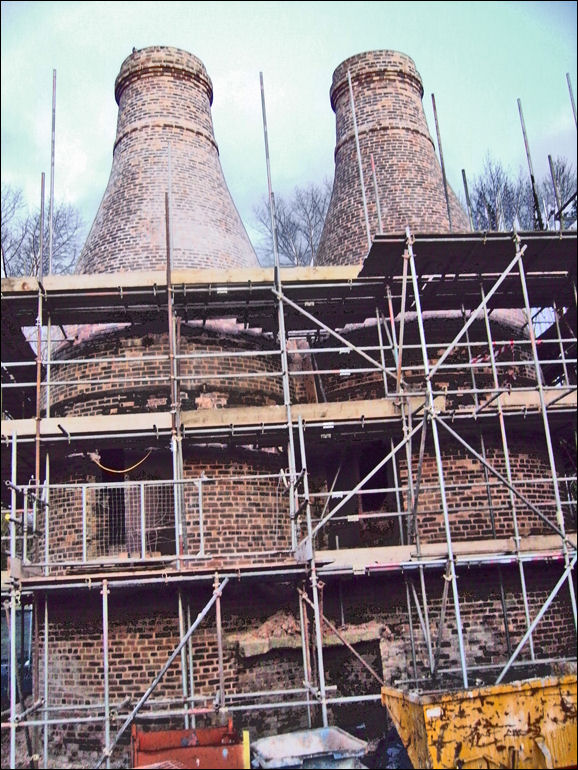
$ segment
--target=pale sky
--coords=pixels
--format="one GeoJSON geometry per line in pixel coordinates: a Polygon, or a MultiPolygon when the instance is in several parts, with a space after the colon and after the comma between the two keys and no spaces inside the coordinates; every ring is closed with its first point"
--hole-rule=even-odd
{"type": "Polygon", "coordinates": [[[569,72],[576,99],[576,2],[2,2],[1,55],[1,181],[22,188],[31,205],[39,204],[41,171],[50,172],[52,72],[57,69],[55,199],[76,204],[90,227],[110,174],[117,111],[113,85],[121,64],[135,46],[168,45],[188,50],[203,60],[214,85],[213,120],[225,178],[250,235],[252,231],[252,210],[267,188],[258,72],[264,72],[273,186],[277,194],[289,193],[293,187],[332,178],[335,124],[328,97],[333,71],[345,58],[370,49],[395,49],[412,56],[424,82],[424,105],[431,133],[436,140],[430,93],[435,93],[447,173],[455,192],[462,194],[461,168],[465,168],[470,180],[480,171],[488,151],[516,175],[520,167],[527,169],[516,99],[521,98],[535,173],[539,178],[548,171],[547,155],[567,157],[576,167],[576,133],[566,76],[569,72]]]}

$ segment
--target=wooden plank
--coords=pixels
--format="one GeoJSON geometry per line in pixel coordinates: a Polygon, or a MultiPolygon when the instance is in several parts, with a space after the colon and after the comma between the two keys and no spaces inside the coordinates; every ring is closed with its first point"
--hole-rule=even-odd
{"type": "MultiPolygon", "coordinates": [[[[69,435],[108,433],[135,433],[154,429],[167,430],[172,426],[169,412],[144,413],[103,415],[77,417],[45,418],[40,421],[40,434],[43,439],[63,435],[60,425],[69,435]]],[[[292,405],[292,419],[295,424],[300,416],[306,423],[340,423],[357,420],[390,419],[400,416],[397,400],[390,398],[354,401],[299,404],[292,405]]],[[[255,407],[237,407],[218,409],[182,411],[181,423],[188,430],[218,428],[233,426],[285,425],[287,421],[286,407],[279,405],[255,407]]],[[[501,394],[500,399],[505,410],[512,411],[525,408],[533,412],[540,408],[538,391],[513,392],[501,394]]],[[[15,435],[20,438],[34,437],[36,432],[35,419],[1,420],[1,431],[3,438],[15,435]]],[[[560,399],[560,391],[545,391],[545,398],[547,405],[559,398],[549,410],[577,408],[577,391],[570,392],[560,399]]],[[[425,401],[424,396],[411,396],[409,401],[412,412],[419,409],[425,401]]],[[[444,396],[435,398],[436,411],[443,417],[446,404],[444,396]]],[[[484,411],[487,415],[497,407],[497,400],[484,411]]],[[[455,415],[469,414],[472,409],[456,410],[455,415]]]]}
{"type": "MultiPolygon", "coordinates": [[[[319,572],[329,572],[339,570],[347,570],[360,574],[373,567],[387,565],[397,565],[410,562],[420,563],[414,545],[376,547],[333,550],[316,550],[316,561],[323,565],[319,572]]],[[[451,542],[455,557],[479,556],[483,555],[489,557],[515,553],[515,544],[513,538],[501,538],[458,542],[451,542]]],[[[561,549],[561,539],[557,534],[521,537],[519,550],[523,553],[547,553],[561,549]]],[[[443,559],[447,558],[447,545],[445,542],[421,543],[422,560],[443,559]]],[[[567,536],[568,540],[576,546],[578,536],[574,533],[567,536]]]]}
{"type": "MultiPolygon", "coordinates": [[[[47,292],[101,291],[105,290],[150,288],[155,285],[160,288],[166,286],[166,271],[138,271],[94,274],[51,275],[44,278],[42,285],[47,292]]],[[[203,286],[233,284],[241,285],[258,284],[273,284],[274,280],[273,268],[242,268],[223,270],[209,268],[185,269],[172,270],[172,285],[182,284],[203,286]]],[[[281,283],[346,281],[356,279],[359,273],[359,265],[346,266],[281,268],[281,283]]],[[[7,294],[37,292],[39,287],[37,279],[31,276],[2,278],[1,285],[3,294],[7,294]]]]}
{"type": "MultiPolygon", "coordinates": [[[[61,436],[66,433],[73,437],[78,434],[123,433],[138,432],[157,429],[162,430],[171,430],[171,418],[168,412],[151,412],[120,415],[116,414],[109,415],[45,418],[40,420],[40,436],[45,439],[54,436],[61,436]]],[[[36,433],[36,422],[34,418],[17,420],[1,420],[1,432],[3,437],[10,437],[14,435],[20,438],[33,437],[36,433]]]]}
{"type": "MultiPolygon", "coordinates": [[[[539,393],[536,390],[532,391],[513,391],[501,394],[499,398],[503,408],[507,410],[523,408],[536,409],[540,407],[539,393]]],[[[577,404],[577,394],[576,390],[569,392],[561,398],[560,397],[564,390],[563,388],[552,390],[548,390],[544,392],[544,398],[547,407],[554,402],[552,409],[565,407],[566,408],[571,407],[576,408],[577,404]]]]}

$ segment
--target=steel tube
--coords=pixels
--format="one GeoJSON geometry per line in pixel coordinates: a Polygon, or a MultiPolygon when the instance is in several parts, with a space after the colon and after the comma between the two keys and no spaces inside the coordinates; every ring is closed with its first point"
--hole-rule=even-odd
{"type": "Polygon", "coordinates": [[[371,236],[366,195],[362,162],[359,140],[354,97],[350,71],[348,70],[347,75],[352,116],[357,159],[358,163],[359,179],[362,196],[362,200],[368,245],[368,249],[371,248],[371,236]]]}
{"type": "Polygon", "coordinates": [[[383,373],[384,393],[385,397],[389,396],[388,395],[388,390],[386,370],[386,366],[384,349],[383,344],[383,338],[381,328],[381,316],[379,308],[376,308],[376,318],[377,324],[376,324],[378,336],[380,356],[383,373]]]}
{"type": "Polygon", "coordinates": [[[106,767],[110,769],[110,719],[111,721],[109,694],[109,632],[108,609],[108,581],[104,578],[101,591],[102,599],[103,648],[103,676],[104,698],[104,755],[106,758],[106,767]]]}
{"type": "Polygon", "coordinates": [[[418,282],[413,252],[411,235],[408,227],[406,231],[408,251],[420,338],[422,345],[422,352],[428,392],[429,404],[429,410],[432,420],[432,432],[440,489],[448,555],[451,571],[452,588],[455,612],[460,658],[461,662],[463,683],[464,687],[468,688],[468,680],[458,591],[448,509],[445,491],[445,483],[437,425],[432,385],[427,352],[425,345],[425,335],[418,282]]]}
{"type": "Polygon", "coordinates": [[[576,563],[577,559],[575,554],[572,560],[565,569],[548,598],[536,616],[530,627],[526,632],[496,681],[496,685],[500,683],[526,643],[561,588],[566,580],[571,581],[571,573],[576,563]]]}
{"type": "Polygon", "coordinates": [[[433,93],[431,95],[436,130],[442,175],[447,211],[448,215],[449,229],[450,233],[452,230],[452,220],[449,200],[447,179],[446,176],[441,139],[435,97],[433,93]]]}
{"type": "Polygon", "coordinates": [[[216,593],[216,600],[215,604],[216,616],[217,645],[218,649],[219,684],[219,704],[224,706],[226,693],[225,692],[224,660],[223,649],[222,623],[221,614],[221,604],[220,600],[221,592],[219,588],[218,576],[215,572],[214,589],[216,593]]]}
{"type": "MultiPolygon", "coordinates": [[[[565,554],[567,567],[569,563],[569,557],[565,532],[565,527],[552,442],[547,409],[544,396],[542,376],[537,350],[537,346],[531,314],[525,271],[518,237],[516,234],[516,250],[518,255],[521,286],[524,299],[525,311],[528,322],[528,327],[538,387],[544,430],[556,504],[558,526],[563,540],[562,544],[565,554]]],[[[578,628],[576,597],[572,579],[569,577],[568,584],[574,619],[575,628],[578,628]]]]}
{"type": "MultiPolygon", "coordinates": [[[[107,754],[110,756],[120,739],[132,722],[139,711],[146,702],[169,668],[179,654],[181,649],[203,620],[217,599],[217,595],[220,594],[230,579],[226,577],[221,583],[218,589],[214,590],[213,595],[202,611],[197,616],[195,621],[168,659],[131,712],[110,744],[107,754]]],[[[103,754],[95,766],[96,770],[101,766],[105,758],[103,754]]]]}
{"type": "MultiPolygon", "coordinates": [[[[16,712],[17,678],[16,631],[16,593],[17,587],[13,573],[16,562],[16,494],[13,487],[11,493],[11,517],[9,522],[10,542],[10,605],[9,658],[10,662],[9,679],[10,718],[11,725],[10,732],[10,768],[16,768],[16,712]]],[[[11,479],[14,488],[17,482],[17,436],[12,433],[11,448],[11,479]]]]}
{"type": "Polygon", "coordinates": [[[410,644],[412,659],[412,664],[414,672],[414,676],[417,680],[417,660],[415,647],[415,643],[413,621],[413,617],[408,580],[406,575],[404,575],[404,580],[406,591],[406,599],[408,616],[408,620],[410,636],[410,644]]]}
{"type": "Polygon", "coordinates": [[[523,114],[521,101],[518,97],[517,101],[526,154],[530,176],[531,186],[534,204],[534,215],[535,223],[539,227],[534,229],[544,230],[544,226],[540,209],[536,188],[536,184],[533,169],[529,146],[523,114]]]}
{"type": "Polygon", "coordinates": [[[467,181],[465,169],[461,169],[462,177],[465,195],[468,213],[468,216],[471,230],[473,231],[475,229],[471,203],[467,181]]]}
{"type": "MultiPolygon", "coordinates": [[[[187,651],[184,645],[181,650],[181,674],[183,698],[184,702],[186,703],[189,696],[188,690],[187,667],[187,651]]],[[[180,640],[182,640],[185,632],[185,622],[181,588],[178,589],[178,619],[180,640]]],[[[189,729],[190,725],[189,718],[185,708],[184,713],[184,729],[189,729]]]]}
{"type": "MultiPolygon", "coordinates": [[[[193,665],[194,663],[192,643],[192,639],[190,636],[187,642],[187,654],[189,678],[189,695],[188,702],[195,702],[195,688],[194,669],[193,665]]],[[[187,597],[186,606],[186,619],[187,627],[191,626],[190,602],[187,597]]],[[[191,719],[191,725],[192,729],[196,729],[196,717],[193,712],[191,719]]]]}
{"type": "Polygon", "coordinates": [[[571,82],[570,75],[569,73],[566,73],[567,84],[568,86],[571,105],[575,123],[575,125],[578,125],[577,120],[576,106],[574,98],[574,95],[571,82]]]}
{"type": "Polygon", "coordinates": [[[308,728],[311,729],[312,725],[311,711],[309,691],[311,684],[309,657],[309,652],[307,644],[307,637],[305,624],[308,623],[307,612],[304,605],[303,595],[299,594],[300,629],[304,679],[305,688],[308,703],[307,708],[307,712],[308,728]]]}
{"type": "MultiPolygon", "coordinates": [[[[559,193],[555,172],[554,166],[551,155],[548,155],[549,168],[550,170],[553,188],[556,203],[557,211],[556,213],[559,215],[560,227],[560,231],[564,230],[562,208],[562,204],[559,193]]],[[[556,217],[555,215],[554,220],[555,224],[556,217]]]]}
{"type": "Polygon", "coordinates": [[[310,548],[309,562],[310,578],[313,600],[312,605],[314,612],[317,655],[318,681],[321,702],[322,722],[324,727],[328,727],[328,716],[326,698],[326,687],[323,654],[322,626],[321,622],[322,614],[320,607],[315,557],[314,534],[311,519],[311,510],[308,496],[309,492],[303,421],[300,415],[298,419],[299,442],[303,474],[304,494],[307,501],[306,506],[306,513],[308,537],[310,548]]]}
{"type": "Polygon", "coordinates": [[[50,183],[49,225],[49,255],[48,270],[49,276],[52,272],[53,242],[53,228],[54,206],[54,178],[55,156],[55,122],[56,100],[56,69],[53,69],[52,109],[51,138],[51,160],[50,183]]]}
{"type": "MultiPolygon", "coordinates": [[[[509,448],[502,406],[499,400],[497,405],[505,467],[509,490],[510,506],[514,531],[514,540],[517,554],[519,550],[520,539],[516,508],[516,502],[513,490],[513,480],[511,470],[509,448]]],[[[489,352],[495,388],[499,388],[499,384],[494,351],[491,328],[487,307],[484,304],[484,318],[489,347],[489,352]]],[[[524,569],[522,562],[518,561],[527,629],[531,625],[524,569]]],[[[532,661],[535,657],[535,654],[532,635],[530,637],[530,646],[532,661]]],[[[482,284],[481,289],[482,301],[484,298],[484,290],[482,284]]],[[[487,472],[485,465],[483,469],[487,472]]]]}
{"type": "Polygon", "coordinates": [[[48,640],[49,636],[48,596],[46,592],[44,595],[44,627],[43,650],[43,694],[44,698],[43,719],[40,723],[43,727],[43,764],[45,769],[48,768],[48,743],[49,739],[48,720],[49,689],[48,682],[48,670],[49,648],[48,640]]]}

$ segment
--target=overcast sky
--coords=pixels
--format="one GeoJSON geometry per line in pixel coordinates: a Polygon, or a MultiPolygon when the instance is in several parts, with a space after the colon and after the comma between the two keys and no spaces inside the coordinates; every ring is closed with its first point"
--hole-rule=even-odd
{"type": "Polygon", "coordinates": [[[55,198],[76,204],[90,226],[110,175],[117,109],[113,84],[121,64],[134,47],[169,45],[189,50],[204,61],[214,86],[213,120],[226,181],[251,235],[252,209],[267,189],[258,72],[264,72],[274,190],[287,194],[294,186],[333,177],[334,117],[328,98],[333,69],[347,57],[371,49],[396,49],[413,57],[424,83],[424,104],[431,134],[435,135],[430,93],[435,93],[448,177],[456,192],[462,193],[461,168],[465,168],[470,179],[480,171],[488,151],[516,173],[526,163],[516,99],[521,98],[536,176],[547,173],[547,154],[566,156],[576,167],[576,133],[566,76],[568,72],[576,93],[576,2],[2,2],[1,59],[1,181],[22,188],[33,206],[40,200],[40,172],[50,173],[52,70],[57,69],[55,198]]]}

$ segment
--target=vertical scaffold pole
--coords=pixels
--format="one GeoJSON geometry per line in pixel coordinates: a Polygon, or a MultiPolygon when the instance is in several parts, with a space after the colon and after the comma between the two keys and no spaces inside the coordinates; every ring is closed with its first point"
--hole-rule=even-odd
{"type": "Polygon", "coordinates": [[[388,395],[388,389],[385,357],[383,341],[383,336],[381,326],[381,314],[378,306],[376,309],[376,323],[377,329],[381,363],[383,372],[384,393],[387,398],[388,395]]]}
{"type": "Polygon", "coordinates": [[[472,209],[465,169],[461,169],[462,177],[467,206],[468,212],[469,221],[471,230],[474,232],[475,226],[472,209]]]}
{"type": "Polygon", "coordinates": [[[53,238],[54,197],[54,179],[55,157],[55,122],[56,100],[56,71],[54,68],[53,73],[52,108],[51,141],[51,161],[50,184],[49,224],[49,251],[48,274],[52,274],[53,238]]]}
{"type": "Polygon", "coordinates": [[[49,736],[48,713],[49,691],[48,666],[49,658],[49,642],[48,644],[49,631],[48,592],[44,592],[44,621],[43,625],[44,629],[43,638],[43,673],[44,677],[43,688],[43,696],[44,700],[42,712],[43,716],[43,765],[45,769],[48,768],[48,750],[49,736]]]}
{"type": "MultiPolygon", "coordinates": [[[[545,400],[542,376],[530,306],[525,271],[523,263],[523,253],[520,247],[520,238],[516,232],[515,237],[516,253],[518,257],[519,272],[529,333],[534,365],[535,369],[543,424],[555,498],[557,523],[562,536],[562,544],[566,569],[568,569],[570,562],[568,547],[565,535],[565,526],[560,495],[556,466],[553,449],[547,409],[545,400]]],[[[573,613],[575,628],[577,627],[577,611],[575,591],[571,573],[568,571],[568,583],[573,613]]]]}
{"type": "MultiPolygon", "coordinates": [[[[187,641],[188,670],[189,672],[189,690],[191,707],[194,707],[195,685],[194,679],[193,658],[192,638],[190,636],[187,641]]],[[[191,628],[191,613],[189,600],[187,597],[186,606],[186,618],[187,628],[191,628]]],[[[194,730],[196,727],[196,716],[193,712],[191,719],[191,726],[194,730]]]]}
{"type": "Polygon", "coordinates": [[[562,204],[559,192],[555,173],[555,169],[553,161],[551,155],[548,155],[548,159],[552,182],[555,199],[556,203],[557,212],[555,212],[559,215],[560,227],[561,232],[564,229],[563,222],[562,204]]]}
{"type": "Polygon", "coordinates": [[[16,514],[17,504],[16,495],[17,473],[17,435],[15,430],[12,435],[11,448],[11,510],[9,524],[10,546],[10,629],[9,640],[10,658],[9,687],[10,709],[10,768],[16,768],[16,706],[17,684],[16,628],[17,588],[13,572],[16,564],[16,514]]]}
{"type": "Polygon", "coordinates": [[[321,703],[323,728],[328,726],[328,718],[326,688],[324,668],[323,651],[322,625],[319,598],[312,523],[309,496],[308,476],[303,423],[302,417],[298,416],[298,424],[301,459],[306,506],[307,526],[310,552],[309,553],[310,577],[311,583],[315,624],[319,692],[321,703]]]}
{"type": "Polygon", "coordinates": [[[354,133],[357,157],[363,208],[368,246],[368,250],[371,246],[371,236],[366,195],[362,162],[359,140],[358,128],[357,123],[352,83],[350,71],[348,70],[347,75],[354,133]]]}
{"type": "Polygon", "coordinates": [[[541,213],[536,189],[536,185],[530,151],[526,131],[521,102],[522,101],[518,98],[517,102],[527,159],[534,205],[534,214],[535,228],[541,231],[544,230],[544,226],[541,213]]]}
{"type": "Polygon", "coordinates": [[[447,181],[445,169],[441,139],[435,99],[435,96],[432,92],[431,96],[436,130],[442,175],[448,218],[450,233],[452,230],[452,221],[447,181]]]}
{"type": "MultiPolygon", "coordinates": [[[[183,645],[181,652],[181,672],[182,688],[184,707],[184,729],[189,729],[190,725],[187,700],[188,696],[187,658],[187,651],[183,645]]],[[[179,588],[178,593],[178,619],[180,640],[183,639],[185,632],[185,620],[182,595],[182,592],[179,588]]]]}
{"type": "Polygon", "coordinates": [[[569,387],[570,382],[566,359],[566,353],[564,349],[564,345],[562,339],[562,334],[560,324],[560,312],[555,301],[553,303],[554,316],[560,352],[560,359],[562,364],[564,375],[564,384],[569,387]]]}
{"type": "Polygon", "coordinates": [[[101,592],[102,598],[103,647],[103,676],[104,698],[104,741],[105,767],[110,769],[110,753],[109,749],[110,741],[110,710],[109,687],[109,626],[108,603],[109,588],[107,579],[103,579],[101,592]]]}
{"type": "Polygon", "coordinates": [[[301,641],[304,676],[304,683],[306,691],[308,728],[311,729],[312,725],[310,697],[311,675],[311,671],[309,653],[309,646],[307,630],[308,617],[307,616],[307,610],[302,595],[298,594],[299,598],[300,624],[301,641]]]}
{"type": "Polygon", "coordinates": [[[215,573],[214,584],[214,590],[216,597],[215,605],[216,615],[216,626],[217,636],[218,656],[219,678],[219,687],[220,689],[219,698],[220,707],[225,708],[225,685],[224,664],[223,645],[222,628],[221,605],[221,591],[219,585],[218,573],[215,573]]]}
{"type": "Polygon", "coordinates": [[[45,460],[44,501],[43,499],[45,539],[44,548],[44,556],[45,562],[44,571],[44,575],[48,577],[50,570],[49,560],[50,552],[50,467],[50,458],[47,450],[45,460]]]}
{"type": "Polygon", "coordinates": [[[291,402],[289,367],[289,361],[287,351],[287,342],[281,282],[280,269],[280,260],[278,248],[275,209],[275,201],[272,187],[267,122],[263,75],[261,71],[260,76],[260,86],[267,175],[269,202],[274,258],[274,288],[277,294],[278,328],[284,402],[286,412],[288,432],[288,460],[290,483],[290,495],[289,499],[292,549],[296,548],[297,544],[296,519],[297,511],[295,482],[296,484],[296,465],[291,402]]]}
{"type": "Polygon", "coordinates": [[[434,444],[445,530],[451,581],[456,620],[458,641],[462,675],[464,688],[468,689],[468,678],[465,654],[457,580],[453,551],[448,507],[445,489],[445,482],[438,431],[437,429],[433,390],[430,374],[426,340],[421,307],[419,288],[412,243],[412,237],[408,226],[406,230],[406,237],[416,309],[426,382],[428,401],[428,410],[430,414],[433,440],[434,444]]]}
{"type": "Polygon", "coordinates": [[[570,73],[566,73],[567,84],[568,86],[572,110],[575,123],[578,127],[577,116],[575,100],[570,77],[570,73]]]}
{"type": "MultiPolygon", "coordinates": [[[[531,624],[529,605],[526,585],[524,565],[520,558],[520,537],[517,516],[516,500],[511,487],[509,490],[510,508],[512,515],[516,556],[520,577],[527,629],[531,624]]],[[[480,288],[484,312],[484,318],[494,385],[495,390],[499,390],[499,381],[494,349],[493,338],[483,284],[480,288]]],[[[499,398],[497,402],[498,414],[507,481],[509,485],[513,487],[513,481],[510,462],[510,457],[504,416],[501,402],[499,398]]],[[[532,634],[529,636],[531,659],[535,660],[535,655],[532,634]]],[[[485,456],[485,445],[484,448],[484,458],[485,456]]]]}

